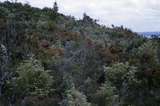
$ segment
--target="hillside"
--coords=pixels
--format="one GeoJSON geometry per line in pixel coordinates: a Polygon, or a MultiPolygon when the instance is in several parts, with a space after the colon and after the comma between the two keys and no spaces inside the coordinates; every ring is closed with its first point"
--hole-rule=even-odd
{"type": "Polygon", "coordinates": [[[53,8],[45,8],[41,9],[33,7],[27,4],[4,2],[0,2],[0,105],[3,106],[159,106],[160,102],[160,43],[158,38],[154,38],[148,39],[139,35],[124,27],[123,26],[119,27],[112,25],[112,28],[100,25],[93,19],[86,14],[84,14],[83,19],[78,20],[71,16],[66,16],[58,12],[58,5],[55,3],[53,8]]]}

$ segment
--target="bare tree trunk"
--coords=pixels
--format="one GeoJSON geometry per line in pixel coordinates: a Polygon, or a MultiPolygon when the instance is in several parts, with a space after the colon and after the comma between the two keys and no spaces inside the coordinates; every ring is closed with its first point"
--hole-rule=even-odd
{"type": "Polygon", "coordinates": [[[15,104],[10,103],[9,106],[15,106],[15,104]]]}
{"type": "Polygon", "coordinates": [[[2,87],[0,83],[0,98],[2,95],[2,87]]]}
{"type": "Polygon", "coordinates": [[[16,101],[15,96],[16,95],[12,95],[9,99],[9,106],[15,106],[16,101]]]}
{"type": "Polygon", "coordinates": [[[14,102],[13,104],[11,100],[9,103],[9,106],[15,106],[14,102]]]}
{"type": "Polygon", "coordinates": [[[28,98],[24,97],[21,103],[21,106],[26,106],[26,99],[28,98]]]}

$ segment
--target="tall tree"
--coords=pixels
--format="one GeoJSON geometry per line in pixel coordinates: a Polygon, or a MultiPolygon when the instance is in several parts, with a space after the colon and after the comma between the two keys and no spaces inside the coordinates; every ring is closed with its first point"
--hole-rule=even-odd
{"type": "Polygon", "coordinates": [[[53,11],[57,13],[58,11],[58,6],[56,1],[55,0],[53,7],[53,11]]]}

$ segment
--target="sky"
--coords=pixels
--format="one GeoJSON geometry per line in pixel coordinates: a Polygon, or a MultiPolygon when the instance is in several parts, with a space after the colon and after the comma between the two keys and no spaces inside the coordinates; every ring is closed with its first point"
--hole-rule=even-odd
{"type": "MultiPolygon", "coordinates": [[[[104,25],[109,26],[112,24],[118,26],[122,25],[133,30],[133,31],[138,32],[160,31],[160,0],[56,0],[58,4],[59,8],[59,12],[64,14],[73,16],[77,18],[77,19],[81,19],[83,17],[83,13],[86,13],[93,18],[99,20],[99,23],[104,25]]],[[[53,7],[53,4],[54,0],[18,0],[19,2],[28,3],[33,6],[36,7],[42,8],[45,7],[53,7]]],[[[4,1],[5,0],[0,0],[0,1],[4,1]]]]}

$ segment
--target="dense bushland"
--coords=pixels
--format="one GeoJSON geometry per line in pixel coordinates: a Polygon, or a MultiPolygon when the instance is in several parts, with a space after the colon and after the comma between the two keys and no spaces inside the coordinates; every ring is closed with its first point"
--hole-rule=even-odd
{"type": "Polygon", "coordinates": [[[83,19],[78,20],[73,17],[64,15],[58,12],[58,5],[55,3],[53,8],[45,8],[41,9],[33,7],[27,4],[13,3],[7,1],[0,4],[0,105],[3,106],[160,106],[160,41],[158,37],[151,38],[149,39],[141,36],[122,26],[118,27],[112,25],[112,28],[100,25],[93,19],[86,14],[85,13],[83,19]]]}

